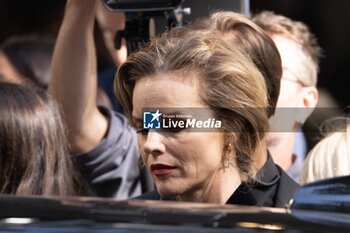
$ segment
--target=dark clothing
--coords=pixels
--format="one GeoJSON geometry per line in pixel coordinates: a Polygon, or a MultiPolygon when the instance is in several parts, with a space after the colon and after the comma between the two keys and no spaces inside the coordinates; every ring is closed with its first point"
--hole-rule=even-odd
{"type": "MultiPolygon", "coordinates": [[[[250,189],[244,190],[240,190],[242,184],[234,193],[229,199],[226,204],[234,204],[245,205],[249,205],[253,206],[256,205],[256,201],[254,196],[250,189]]],[[[148,200],[161,200],[174,201],[177,199],[173,196],[169,197],[161,197],[159,193],[155,190],[154,191],[146,193],[142,195],[135,198],[135,199],[148,200]]]]}
{"type": "Polygon", "coordinates": [[[304,164],[305,158],[307,156],[307,152],[308,146],[306,140],[305,135],[302,130],[302,129],[299,128],[297,132],[295,134],[295,140],[293,150],[293,164],[287,169],[286,173],[293,179],[297,182],[299,182],[300,175],[302,168],[304,164]]]}
{"type": "MultiPolygon", "coordinates": [[[[243,183],[239,186],[237,190],[233,193],[229,199],[226,204],[251,205],[255,206],[276,207],[284,207],[294,195],[294,193],[299,186],[296,182],[292,179],[280,168],[275,164],[269,154],[266,162],[259,172],[260,176],[260,181],[250,185],[243,183]]],[[[157,191],[151,191],[153,192],[146,193],[140,196],[136,197],[136,199],[152,200],[175,200],[174,197],[161,197],[157,191]]]]}
{"type": "Polygon", "coordinates": [[[257,206],[278,207],[284,207],[290,200],[293,196],[295,192],[300,186],[290,177],[279,166],[274,163],[270,154],[268,154],[268,158],[266,162],[259,172],[260,176],[260,181],[253,185],[252,191],[257,201],[257,206]]]}
{"type": "Polygon", "coordinates": [[[74,157],[77,164],[90,186],[94,194],[101,197],[114,197],[118,199],[127,199],[141,194],[140,170],[138,163],[138,153],[136,131],[129,126],[126,118],[121,114],[112,111],[102,107],[100,107],[100,111],[109,119],[108,131],[106,136],[97,146],[87,153],[74,157]]]}

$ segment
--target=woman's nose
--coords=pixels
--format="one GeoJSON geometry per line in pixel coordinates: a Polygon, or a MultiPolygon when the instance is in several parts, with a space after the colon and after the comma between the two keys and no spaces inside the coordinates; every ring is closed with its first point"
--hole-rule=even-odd
{"type": "Polygon", "coordinates": [[[148,133],[144,146],[144,151],[146,154],[159,155],[163,154],[164,153],[166,148],[164,142],[164,136],[160,134],[157,130],[150,130],[148,133]]]}

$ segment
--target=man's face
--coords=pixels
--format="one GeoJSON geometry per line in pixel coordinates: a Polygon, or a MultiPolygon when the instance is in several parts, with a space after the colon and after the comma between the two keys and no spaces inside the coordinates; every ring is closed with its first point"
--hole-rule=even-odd
{"type": "Polygon", "coordinates": [[[298,130],[305,121],[307,117],[311,114],[317,103],[318,97],[318,93],[316,88],[313,84],[312,79],[314,75],[313,65],[310,59],[303,51],[302,46],[288,38],[276,35],[270,35],[274,41],[280,53],[282,62],[282,75],[280,89],[280,94],[278,99],[275,113],[270,119],[270,132],[267,137],[267,145],[273,155],[275,154],[276,163],[280,165],[283,169],[287,169],[291,164],[292,158],[288,156],[293,154],[293,148],[295,132],[298,130]]]}
{"type": "Polygon", "coordinates": [[[303,56],[300,46],[291,40],[281,36],[275,35],[271,35],[280,53],[282,61],[282,66],[283,70],[280,89],[280,94],[278,99],[276,112],[274,116],[270,119],[271,127],[271,131],[282,132],[291,132],[295,131],[298,125],[298,121],[299,117],[297,116],[298,112],[297,110],[303,107],[303,91],[304,86],[302,82],[303,72],[303,67],[300,63],[303,56]]]}
{"type": "Polygon", "coordinates": [[[303,77],[305,74],[303,67],[300,63],[305,55],[303,54],[299,45],[292,41],[284,37],[274,35],[272,37],[281,55],[283,72],[282,75],[280,93],[279,98],[277,103],[277,107],[302,107],[298,101],[299,100],[299,96],[303,87],[303,77]]]}

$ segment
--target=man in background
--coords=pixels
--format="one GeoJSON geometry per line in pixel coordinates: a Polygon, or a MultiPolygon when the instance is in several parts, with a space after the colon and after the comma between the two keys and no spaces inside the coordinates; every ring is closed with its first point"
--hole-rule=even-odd
{"type": "Polygon", "coordinates": [[[278,99],[276,113],[271,119],[271,132],[268,136],[267,140],[267,144],[270,151],[276,164],[283,168],[291,177],[297,181],[307,152],[305,139],[300,129],[305,121],[315,108],[318,102],[317,77],[319,70],[319,62],[321,55],[321,50],[314,36],[309,29],[304,23],[292,20],[286,17],[265,11],[253,17],[253,21],[266,31],[274,41],[281,55],[283,72],[281,81],[280,94],[278,99]]]}

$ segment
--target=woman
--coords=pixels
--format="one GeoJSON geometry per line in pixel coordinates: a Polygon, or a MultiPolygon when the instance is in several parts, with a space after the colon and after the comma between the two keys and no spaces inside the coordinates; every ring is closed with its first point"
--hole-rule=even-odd
{"type": "MultiPolygon", "coordinates": [[[[151,171],[157,190],[162,198],[171,197],[181,201],[190,201],[222,204],[235,202],[238,197],[236,191],[242,181],[246,181],[255,176],[256,172],[253,162],[268,126],[266,107],[268,106],[265,82],[262,76],[254,64],[237,49],[233,46],[220,39],[213,33],[201,31],[189,31],[181,27],[164,34],[160,38],[152,40],[148,47],[130,56],[128,60],[119,68],[115,83],[116,92],[124,107],[130,122],[137,128],[139,149],[143,162],[151,171]],[[198,130],[178,127],[167,130],[148,130],[143,128],[142,121],[145,108],[161,109],[163,115],[188,115],[189,108],[210,110],[209,118],[221,120],[222,124],[220,129],[214,129],[204,132],[198,130]]],[[[241,202],[250,202],[249,195],[245,196],[241,202]]]]}
{"type": "Polygon", "coordinates": [[[20,86],[8,83],[0,83],[0,193],[5,194],[28,195],[70,195],[85,194],[83,186],[79,183],[67,150],[67,145],[64,128],[58,107],[52,99],[48,96],[44,90],[32,87],[20,86]]]}
{"type": "MultiPolygon", "coordinates": [[[[243,15],[241,14],[229,11],[220,11],[213,14],[208,18],[197,21],[190,25],[191,30],[207,30],[215,32],[217,35],[238,48],[244,54],[250,57],[261,73],[264,77],[267,89],[268,101],[269,105],[267,109],[267,114],[269,118],[274,114],[280,90],[280,82],[282,74],[282,68],[280,55],[276,46],[270,36],[254,23],[243,15]]],[[[279,207],[285,207],[293,196],[299,185],[293,180],[278,166],[274,162],[271,155],[267,149],[266,144],[262,143],[261,152],[256,158],[255,162],[259,170],[257,178],[251,187],[253,195],[256,201],[256,206],[279,207]]],[[[244,193],[246,188],[242,188],[244,193]]]]}

